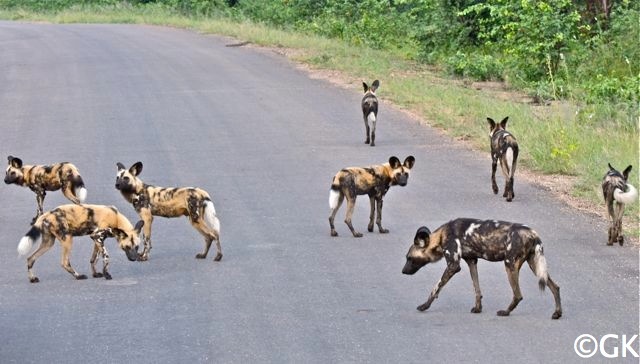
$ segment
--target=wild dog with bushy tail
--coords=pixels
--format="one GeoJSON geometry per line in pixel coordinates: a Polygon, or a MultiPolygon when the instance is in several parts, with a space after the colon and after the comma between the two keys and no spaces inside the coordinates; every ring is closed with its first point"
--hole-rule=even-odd
{"type": "Polygon", "coordinates": [[[370,87],[363,81],[364,95],[361,102],[361,105],[365,127],[366,135],[365,143],[375,147],[375,134],[377,121],[378,105],[378,100],[375,93],[380,84],[379,80],[375,80],[370,87]]]}
{"type": "Polygon", "coordinates": [[[331,236],[338,236],[334,223],[335,215],[346,197],[347,201],[347,209],[345,222],[352,233],[354,237],[362,237],[362,234],[354,230],[352,223],[352,217],[357,195],[368,195],[370,200],[370,219],[368,227],[368,232],[373,232],[375,212],[377,208],[376,222],[380,233],[389,233],[381,226],[383,199],[389,188],[395,185],[404,186],[408,183],[409,173],[415,162],[414,156],[408,156],[402,164],[397,157],[391,156],[388,163],[366,167],[352,167],[343,169],[335,175],[330,189],[329,204],[331,211],[329,219],[331,231],[331,236]]]}
{"type": "Polygon", "coordinates": [[[507,309],[496,312],[498,316],[508,316],[516,307],[523,298],[519,286],[519,270],[526,261],[539,280],[539,286],[542,291],[547,285],[553,294],[556,307],[551,319],[559,319],[562,315],[559,287],[549,276],[541,240],[536,232],[525,225],[501,221],[458,218],[439,227],[433,233],[425,226],[418,228],[413,242],[406,256],[406,263],[401,273],[412,275],[426,264],[436,262],[444,257],[446,261],[446,268],[441,278],[431,292],[426,302],[416,308],[421,312],[428,309],[446,283],[460,270],[461,259],[465,261],[469,267],[475,293],[475,304],[470,312],[479,314],[482,310],[482,296],[478,280],[477,261],[483,259],[494,262],[504,261],[507,274],[513,293],[513,298],[507,309]]]}
{"type": "Polygon", "coordinates": [[[99,205],[74,205],[70,204],[60,206],[50,211],[43,213],[35,222],[30,229],[20,241],[17,249],[20,256],[28,255],[34,242],[41,238],[40,246],[27,258],[28,276],[32,284],[40,281],[33,271],[34,262],[52,247],[58,238],[62,248],[62,267],[78,280],[87,279],[86,275],[80,274],[73,269],[70,262],[70,256],[74,236],[90,235],[94,243],[94,248],[90,262],[94,278],[103,277],[110,280],[112,275],[108,272],[109,256],[103,241],[108,237],[115,237],[127,257],[131,261],[137,261],[140,239],[139,235],[143,224],[141,220],[134,227],[125,216],[120,213],[115,207],[99,205]],[[96,259],[99,254],[103,259],[103,273],[97,272],[95,267],[96,259]]]}
{"type": "Polygon", "coordinates": [[[638,201],[638,192],[636,188],[627,182],[632,166],[630,165],[621,173],[608,163],[609,170],[603,178],[602,185],[603,196],[606,204],[610,222],[608,233],[608,241],[607,245],[612,245],[617,241],[621,247],[624,242],[624,237],[622,233],[622,219],[625,205],[638,201]]]}
{"type": "Polygon", "coordinates": [[[499,190],[495,177],[498,160],[505,179],[505,189],[503,195],[509,203],[514,199],[514,176],[516,168],[519,149],[515,136],[506,130],[506,125],[509,117],[505,117],[500,123],[496,123],[493,119],[487,117],[490,127],[490,137],[492,164],[492,173],[491,175],[492,187],[494,194],[498,194],[499,190]]]}
{"type": "Polygon", "coordinates": [[[7,184],[15,184],[20,186],[27,187],[36,193],[37,207],[37,212],[35,217],[33,218],[32,223],[43,213],[43,205],[46,191],[55,191],[61,189],[64,196],[69,200],[75,204],[83,203],[86,198],[87,192],[85,188],[84,182],[76,166],[68,162],[64,162],[51,165],[23,165],[22,159],[8,155],[8,164],[4,181],[7,184]]]}
{"type": "Polygon", "coordinates": [[[196,255],[197,259],[205,259],[213,241],[215,240],[217,251],[214,261],[220,261],[222,257],[220,238],[220,224],[212,201],[208,193],[202,189],[189,187],[177,188],[165,188],[146,184],[138,177],[142,170],[143,166],[142,162],[136,162],[127,170],[122,163],[117,163],[118,168],[115,186],[127,201],[132,204],[134,208],[144,222],[144,249],[138,260],[144,261],[148,259],[151,247],[151,228],[154,215],[169,218],[187,216],[191,224],[205,238],[205,247],[203,252],[196,255]]]}

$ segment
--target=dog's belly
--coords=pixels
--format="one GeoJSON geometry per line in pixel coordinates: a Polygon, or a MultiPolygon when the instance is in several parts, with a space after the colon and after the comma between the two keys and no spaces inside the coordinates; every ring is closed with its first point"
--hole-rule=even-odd
{"type": "Polygon", "coordinates": [[[172,206],[155,206],[151,209],[152,215],[157,216],[168,218],[172,218],[176,217],[185,216],[187,211],[183,208],[179,208],[172,206]]]}

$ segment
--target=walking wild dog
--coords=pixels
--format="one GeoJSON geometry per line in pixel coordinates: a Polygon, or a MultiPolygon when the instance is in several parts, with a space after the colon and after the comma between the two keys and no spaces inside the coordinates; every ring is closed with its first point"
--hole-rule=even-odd
{"type": "Polygon", "coordinates": [[[514,176],[516,168],[518,153],[518,144],[515,137],[511,133],[506,130],[506,124],[509,117],[505,117],[498,125],[492,118],[487,118],[490,125],[490,137],[492,164],[492,173],[491,175],[492,187],[494,194],[498,194],[499,190],[495,177],[498,160],[500,163],[501,169],[506,181],[503,195],[509,203],[514,197],[514,176]]]}
{"type": "Polygon", "coordinates": [[[622,233],[622,220],[624,209],[624,205],[637,201],[638,193],[635,187],[627,183],[629,174],[633,166],[630,165],[621,173],[609,164],[609,170],[605,175],[602,182],[602,189],[605,202],[607,206],[610,223],[608,234],[608,241],[607,245],[612,245],[617,241],[621,247],[624,242],[624,237],[622,233]]]}
{"type": "Polygon", "coordinates": [[[468,264],[475,292],[475,305],[471,310],[472,314],[482,312],[482,296],[478,280],[477,261],[483,259],[490,261],[504,261],[510,285],[513,291],[513,300],[507,308],[497,312],[498,316],[508,316],[522,299],[519,284],[519,270],[526,261],[534,273],[538,277],[540,290],[544,290],[545,285],[549,287],[554,297],[556,307],[551,319],[559,319],[562,314],[559,287],[551,279],[548,273],[541,240],[535,231],[524,225],[501,221],[460,218],[442,225],[432,233],[424,226],[417,230],[413,243],[406,256],[406,264],[401,272],[411,275],[428,263],[437,262],[444,256],[447,266],[441,278],[431,292],[427,301],[416,308],[421,311],[427,310],[451,277],[461,270],[460,263],[461,258],[468,264]]]}
{"type": "Polygon", "coordinates": [[[187,216],[194,228],[204,236],[205,242],[205,247],[203,252],[196,255],[197,259],[205,259],[214,239],[216,243],[217,253],[213,261],[220,261],[222,257],[220,238],[220,224],[212,201],[208,193],[202,189],[189,187],[179,188],[165,188],[145,184],[138,176],[141,172],[143,166],[141,162],[136,162],[127,170],[121,163],[117,163],[118,168],[115,186],[127,201],[132,204],[134,208],[144,222],[144,249],[138,260],[147,261],[151,247],[151,228],[154,215],[169,218],[183,216],[187,216]]]}
{"type": "Polygon", "coordinates": [[[56,239],[60,241],[62,248],[62,267],[78,280],[87,279],[86,275],[77,273],[70,264],[70,254],[74,236],[90,235],[94,243],[94,249],[90,262],[94,278],[103,277],[110,280],[112,275],[108,272],[109,256],[103,241],[108,237],[115,237],[127,257],[131,261],[136,261],[138,256],[137,250],[140,242],[139,234],[144,223],[140,220],[134,228],[129,220],[114,207],[98,205],[74,205],[70,204],[60,206],[41,215],[21,240],[17,249],[21,256],[28,254],[34,242],[43,237],[40,245],[32,255],[27,258],[28,275],[31,283],[39,282],[32,269],[35,261],[53,246],[56,239]],[[96,259],[99,253],[103,259],[103,273],[98,273],[95,268],[96,259]]]}
{"type": "Polygon", "coordinates": [[[8,164],[4,181],[7,184],[15,184],[21,186],[27,187],[36,193],[37,207],[37,212],[35,217],[33,218],[32,223],[43,213],[43,203],[46,195],[46,191],[55,191],[61,189],[64,196],[76,205],[85,201],[87,193],[82,179],[77,168],[72,164],[67,162],[59,163],[52,165],[23,165],[22,159],[11,156],[8,156],[8,164]]]}
{"type": "Polygon", "coordinates": [[[346,223],[354,237],[362,237],[361,233],[355,231],[352,225],[352,217],[357,195],[369,195],[371,209],[368,231],[372,233],[374,225],[374,215],[377,205],[377,216],[376,221],[380,234],[389,232],[381,226],[383,199],[390,186],[397,185],[403,186],[407,184],[410,171],[415,162],[414,156],[408,156],[402,165],[397,157],[391,156],[388,163],[362,168],[358,167],[344,168],[335,175],[330,189],[329,204],[331,211],[329,219],[332,236],[338,236],[334,224],[335,216],[346,196],[347,202],[346,223]]]}
{"type": "Polygon", "coordinates": [[[378,108],[378,101],[375,92],[379,86],[379,81],[375,80],[370,87],[363,81],[364,95],[361,104],[366,133],[366,138],[365,143],[375,147],[375,136],[378,108]],[[369,123],[371,123],[371,129],[369,124],[369,123]]]}

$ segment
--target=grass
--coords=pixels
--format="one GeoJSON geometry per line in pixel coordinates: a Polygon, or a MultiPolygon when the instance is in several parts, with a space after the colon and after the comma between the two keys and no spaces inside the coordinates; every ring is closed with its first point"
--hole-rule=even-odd
{"type": "MultiPolygon", "coordinates": [[[[559,102],[544,106],[521,102],[519,93],[501,89],[488,91],[471,88],[464,82],[442,78],[439,73],[407,59],[399,52],[379,51],[317,36],[284,31],[253,23],[233,21],[227,18],[193,18],[172,13],[160,6],[133,7],[125,5],[107,7],[85,6],[47,13],[36,13],[24,10],[0,10],[0,19],[55,22],[53,23],[128,23],[161,25],[192,29],[201,32],[228,36],[259,45],[291,49],[292,58],[313,68],[338,70],[351,79],[369,80],[380,77],[384,85],[379,92],[381,97],[415,113],[432,125],[447,131],[451,136],[464,138],[479,150],[488,152],[486,117],[500,118],[509,115],[508,129],[518,137],[521,148],[520,166],[541,174],[571,175],[575,181],[571,194],[587,202],[603,213],[604,207],[600,189],[600,183],[609,162],[620,170],[630,164],[635,165],[629,181],[638,187],[639,126],[638,105],[626,106],[622,109],[616,105],[584,106],[574,102],[559,102]]],[[[628,207],[626,212],[627,234],[638,237],[640,221],[638,203],[628,207]]]]}

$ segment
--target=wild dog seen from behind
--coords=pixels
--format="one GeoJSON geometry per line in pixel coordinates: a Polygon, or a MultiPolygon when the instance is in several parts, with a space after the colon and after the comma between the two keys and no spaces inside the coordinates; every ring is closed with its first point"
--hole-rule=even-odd
{"type": "Polygon", "coordinates": [[[139,259],[143,261],[148,259],[151,246],[151,228],[154,215],[169,218],[184,216],[188,217],[191,224],[205,239],[205,247],[203,252],[196,255],[197,259],[205,259],[213,241],[216,241],[217,253],[213,261],[220,261],[222,257],[220,238],[220,224],[212,201],[208,193],[202,189],[189,187],[179,188],[165,188],[145,184],[139,177],[143,166],[141,162],[136,162],[128,170],[121,163],[117,163],[118,168],[115,186],[127,201],[132,204],[134,208],[144,222],[144,249],[139,259]]]}
{"type": "Polygon", "coordinates": [[[36,194],[37,206],[37,211],[32,223],[43,213],[43,203],[47,191],[55,191],[61,189],[64,196],[75,204],[83,203],[86,198],[86,191],[83,180],[76,166],[70,163],[66,162],[49,165],[23,165],[22,159],[8,155],[8,165],[4,180],[5,184],[14,184],[29,188],[36,194]]]}
{"type": "Polygon", "coordinates": [[[491,179],[493,193],[497,194],[499,190],[495,177],[498,162],[500,163],[501,169],[505,179],[505,187],[503,195],[509,203],[514,199],[514,176],[516,168],[519,149],[516,137],[506,130],[506,125],[509,117],[505,117],[500,123],[496,123],[493,119],[487,117],[490,127],[490,139],[492,163],[492,170],[491,179]]]}
{"type": "Polygon", "coordinates": [[[329,204],[331,211],[329,218],[330,227],[332,236],[338,235],[334,225],[335,216],[345,198],[347,199],[346,223],[354,237],[362,237],[361,233],[354,230],[352,223],[352,217],[357,195],[368,195],[370,202],[370,215],[368,231],[372,233],[374,226],[374,216],[377,208],[376,222],[380,233],[388,233],[388,230],[383,228],[381,224],[382,215],[383,199],[389,188],[396,185],[405,186],[408,182],[409,174],[415,162],[414,156],[408,156],[402,164],[397,157],[391,156],[388,163],[366,167],[352,167],[343,169],[335,175],[330,189],[329,204]]]}
{"type": "Polygon", "coordinates": [[[412,244],[406,256],[406,264],[401,272],[411,275],[427,264],[436,262],[444,257],[446,261],[446,268],[441,278],[431,292],[426,302],[416,308],[421,311],[427,310],[445,285],[461,269],[460,264],[463,259],[469,267],[475,293],[475,304],[470,312],[479,314],[482,310],[481,293],[478,278],[477,264],[478,258],[494,262],[504,261],[507,274],[513,293],[513,299],[507,308],[497,312],[498,316],[508,316],[522,299],[519,284],[519,270],[526,261],[539,280],[539,286],[542,291],[547,285],[554,296],[555,310],[551,319],[559,319],[562,314],[559,286],[554,283],[548,273],[541,240],[536,232],[525,225],[503,221],[460,218],[442,225],[432,233],[427,227],[420,227],[417,231],[412,244]]]}
{"type": "Polygon", "coordinates": [[[637,189],[632,185],[627,183],[629,175],[633,167],[630,165],[621,173],[608,163],[609,170],[603,178],[602,185],[603,196],[606,204],[610,222],[608,233],[608,241],[607,245],[612,245],[617,241],[621,247],[624,242],[624,237],[622,231],[622,220],[625,204],[629,204],[637,201],[638,197],[637,189]]]}
{"type": "Polygon", "coordinates": [[[104,239],[114,236],[130,261],[136,261],[138,256],[137,250],[140,242],[139,234],[143,224],[140,220],[135,227],[115,207],[98,205],[75,205],[69,204],[60,206],[41,215],[21,240],[17,249],[21,256],[28,254],[34,242],[41,238],[41,242],[39,246],[27,259],[28,274],[30,282],[35,283],[40,281],[33,271],[34,262],[52,247],[57,238],[60,242],[62,249],[62,256],[61,263],[63,268],[78,280],[87,279],[86,275],[80,274],[73,269],[70,262],[70,256],[74,236],[80,236],[89,235],[94,242],[94,249],[90,261],[93,277],[103,277],[112,279],[108,270],[109,262],[109,256],[104,244],[104,239]],[[97,272],[95,266],[99,254],[103,259],[103,269],[102,273],[97,272]]]}
{"type": "Polygon", "coordinates": [[[378,108],[378,100],[375,93],[380,84],[379,80],[375,80],[370,87],[363,81],[364,95],[361,102],[361,105],[365,127],[366,137],[365,143],[375,147],[375,137],[378,108]]]}

